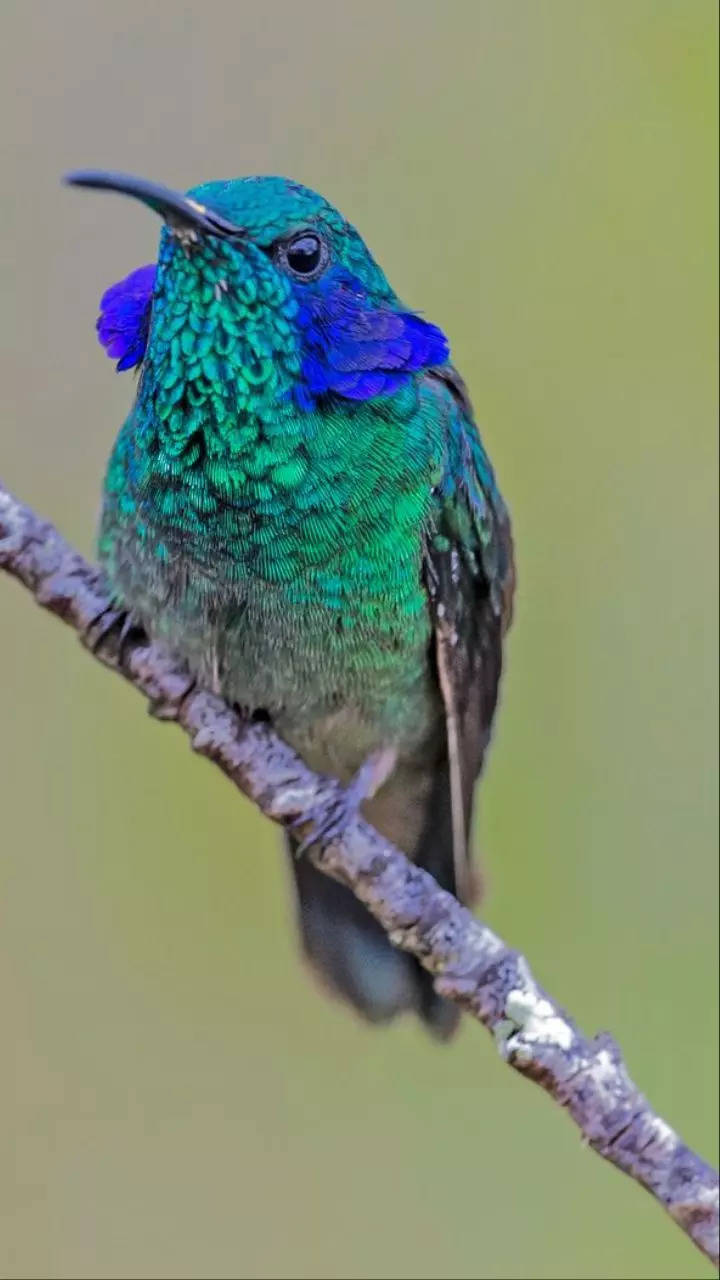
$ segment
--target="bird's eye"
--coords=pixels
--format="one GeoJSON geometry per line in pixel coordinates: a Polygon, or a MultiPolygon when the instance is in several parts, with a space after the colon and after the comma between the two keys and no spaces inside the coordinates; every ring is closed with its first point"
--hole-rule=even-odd
{"type": "Polygon", "coordinates": [[[315,232],[303,232],[290,240],[281,247],[281,257],[290,273],[298,279],[308,280],[316,278],[322,271],[327,264],[329,257],[329,250],[324,241],[315,232]]]}

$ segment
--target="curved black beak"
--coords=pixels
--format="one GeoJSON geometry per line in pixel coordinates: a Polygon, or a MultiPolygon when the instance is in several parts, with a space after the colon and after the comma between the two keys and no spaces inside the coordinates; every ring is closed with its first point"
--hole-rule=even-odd
{"type": "Polygon", "coordinates": [[[65,175],[63,181],[68,184],[95,189],[115,191],[136,198],[161,215],[171,227],[194,229],[213,235],[226,238],[243,238],[246,234],[243,228],[235,225],[194,199],[162,185],[133,176],[111,171],[91,170],[77,170],[65,175]]]}

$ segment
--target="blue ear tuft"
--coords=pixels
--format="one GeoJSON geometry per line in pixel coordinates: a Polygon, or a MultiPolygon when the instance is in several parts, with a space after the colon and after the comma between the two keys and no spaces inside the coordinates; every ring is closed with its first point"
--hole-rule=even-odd
{"type": "Polygon", "coordinates": [[[441,330],[414,313],[394,310],[390,305],[373,305],[359,282],[348,275],[335,273],[303,299],[298,317],[303,333],[305,355],[302,370],[306,387],[312,397],[332,392],[347,399],[364,400],[392,393],[406,382],[410,374],[424,368],[445,363],[449,358],[449,344],[441,330]]]}
{"type": "Polygon", "coordinates": [[[110,287],[101,298],[99,315],[96,324],[99,341],[110,357],[117,360],[116,370],[123,371],[140,364],[144,356],[148,337],[156,269],[155,264],[149,264],[134,271],[124,279],[110,287]]]}

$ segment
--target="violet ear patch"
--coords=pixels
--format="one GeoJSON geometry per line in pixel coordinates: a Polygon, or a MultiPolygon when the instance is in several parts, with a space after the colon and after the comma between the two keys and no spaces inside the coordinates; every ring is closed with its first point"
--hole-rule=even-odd
{"type": "Polygon", "coordinates": [[[303,394],[309,405],[322,395],[332,393],[351,400],[365,400],[392,393],[406,382],[411,374],[421,369],[445,363],[449,357],[449,345],[442,331],[415,313],[396,310],[390,305],[375,306],[366,297],[359,281],[336,270],[303,297],[298,313],[298,321],[303,337],[303,394]]]}
{"type": "Polygon", "coordinates": [[[156,268],[154,263],[139,268],[106,290],[100,301],[100,313],[96,322],[98,338],[108,355],[117,361],[116,370],[124,371],[140,364],[144,356],[148,337],[156,268]]]}

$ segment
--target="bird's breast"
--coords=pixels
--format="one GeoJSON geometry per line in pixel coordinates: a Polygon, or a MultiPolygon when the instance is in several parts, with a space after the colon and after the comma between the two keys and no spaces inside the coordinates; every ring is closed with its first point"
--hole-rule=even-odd
{"type": "MultiPolygon", "coordinates": [[[[251,520],[232,547],[209,532],[202,538],[171,538],[167,528],[143,515],[141,537],[131,516],[121,519],[111,505],[103,515],[102,554],[116,591],[141,619],[150,634],[184,658],[199,681],[247,709],[266,709],[286,737],[318,768],[332,766],[316,749],[330,739],[348,743],[353,766],[390,735],[405,739],[422,733],[429,687],[428,664],[430,621],[421,578],[419,530],[413,554],[382,554],[341,526],[319,555],[317,538],[301,537],[280,521],[272,537],[254,538],[251,520]]],[[[341,761],[334,761],[334,772],[342,775],[341,761]]]]}
{"type": "Polygon", "coordinates": [[[275,718],[310,723],[352,706],[361,720],[384,725],[418,719],[418,704],[426,697],[430,621],[422,577],[423,550],[440,450],[430,424],[397,422],[367,406],[334,415],[286,418],[276,421],[237,420],[238,452],[230,462],[212,454],[209,437],[186,469],[157,452],[158,432],[135,411],[120,434],[107,472],[100,552],[117,593],[133,608],[153,635],[169,644],[204,682],[243,706],[266,709],[275,718]]]}

